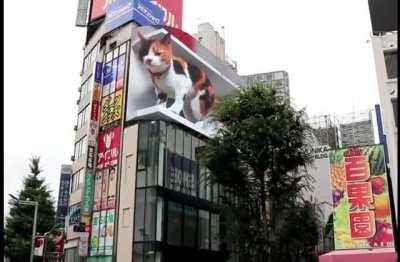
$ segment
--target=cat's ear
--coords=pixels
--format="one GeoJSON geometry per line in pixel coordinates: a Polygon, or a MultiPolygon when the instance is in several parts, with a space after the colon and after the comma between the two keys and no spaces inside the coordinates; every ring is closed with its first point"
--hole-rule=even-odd
{"type": "Polygon", "coordinates": [[[141,41],[147,40],[144,36],[142,32],[138,31],[137,34],[139,37],[141,41]]]}
{"type": "Polygon", "coordinates": [[[169,32],[168,34],[166,34],[160,41],[162,42],[160,43],[169,44],[171,43],[171,36],[169,32]]]}

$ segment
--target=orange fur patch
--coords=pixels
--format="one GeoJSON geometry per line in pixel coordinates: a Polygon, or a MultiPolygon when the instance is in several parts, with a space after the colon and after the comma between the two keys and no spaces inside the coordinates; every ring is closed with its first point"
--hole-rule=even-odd
{"type": "Polygon", "coordinates": [[[160,55],[161,60],[165,63],[171,63],[172,55],[172,49],[170,45],[168,44],[162,43],[162,42],[158,40],[153,42],[151,47],[153,52],[155,53],[159,53],[160,55]]]}

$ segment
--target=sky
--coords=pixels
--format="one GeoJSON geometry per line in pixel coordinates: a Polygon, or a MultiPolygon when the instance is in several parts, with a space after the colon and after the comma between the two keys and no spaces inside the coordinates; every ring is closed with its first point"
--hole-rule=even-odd
{"type": "MultiPolygon", "coordinates": [[[[249,74],[283,70],[288,72],[291,97],[298,108],[305,107],[309,116],[320,114],[336,115],[371,108],[379,102],[377,83],[372,47],[369,42],[371,31],[368,2],[364,0],[340,0],[332,1],[310,0],[251,0],[243,1],[221,0],[183,0],[183,29],[190,33],[196,33],[198,23],[209,22],[225,37],[227,55],[238,62],[238,74],[249,74]]],[[[23,1],[5,0],[5,58],[4,62],[5,84],[4,174],[4,212],[8,213],[8,193],[17,194],[22,188],[23,179],[29,172],[29,157],[40,156],[43,174],[55,201],[57,201],[61,164],[71,164],[70,158],[73,153],[75,134],[72,127],[76,124],[78,91],[83,55],[85,28],[75,27],[75,20],[78,1],[23,1]]]]}

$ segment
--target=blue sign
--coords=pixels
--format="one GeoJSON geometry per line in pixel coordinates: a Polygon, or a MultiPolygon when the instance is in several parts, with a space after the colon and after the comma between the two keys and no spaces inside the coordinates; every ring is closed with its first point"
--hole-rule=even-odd
{"type": "Polygon", "coordinates": [[[137,23],[142,26],[149,25],[163,25],[164,11],[157,6],[150,2],[150,0],[114,0],[109,3],[106,10],[106,15],[105,24],[107,31],[111,31],[120,26],[131,21],[135,21],[137,23]]]}
{"type": "Polygon", "coordinates": [[[60,183],[58,199],[56,217],[56,224],[60,223],[64,223],[65,219],[65,217],[68,213],[68,207],[69,193],[70,175],[68,174],[62,174],[60,179],[60,183]]]}

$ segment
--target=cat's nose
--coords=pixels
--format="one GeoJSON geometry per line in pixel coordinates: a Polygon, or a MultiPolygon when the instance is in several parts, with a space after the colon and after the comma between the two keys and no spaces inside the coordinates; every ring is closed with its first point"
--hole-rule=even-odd
{"type": "Polygon", "coordinates": [[[152,59],[151,58],[147,58],[146,60],[145,58],[145,63],[149,65],[151,65],[152,61],[152,59]]]}

